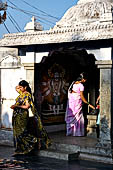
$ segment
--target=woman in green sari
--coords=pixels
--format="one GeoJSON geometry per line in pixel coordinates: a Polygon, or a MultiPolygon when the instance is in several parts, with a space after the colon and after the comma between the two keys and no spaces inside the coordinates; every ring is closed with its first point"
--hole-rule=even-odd
{"type": "Polygon", "coordinates": [[[46,131],[43,126],[41,120],[33,103],[31,92],[31,88],[29,87],[29,83],[24,80],[20,81],[18,86],[16,86],[16,90],[19,94],[19,95],[16,99],[16,103],[10,107],[13,109],[13,115],[12,120],[13,132],[15,147],[16,147],[15,154],[27,154],[34,150],[35,149],[39,150],[48,148],[51,143],[46,131]],[[31,109],[33,115],[33,120],[31,123],[31,125],[34,121],[34,126],[29,126],[30,121],[29,114],[29,109],[31,109]],[[35,128],[35,132],[34,134],[34,130],[35,128]]]}

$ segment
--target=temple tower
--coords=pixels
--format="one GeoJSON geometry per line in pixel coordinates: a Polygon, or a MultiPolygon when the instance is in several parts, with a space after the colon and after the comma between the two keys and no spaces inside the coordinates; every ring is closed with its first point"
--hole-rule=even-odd
{"type": "MultiPolygon", "coordinates": [[[[96,2],[106,2],[106,0],[79,0],[78,3],[78,4],[83,3],[96,2]]],[[[113,2],[113,0],[107,0],[107,2],[113,2]]]]}

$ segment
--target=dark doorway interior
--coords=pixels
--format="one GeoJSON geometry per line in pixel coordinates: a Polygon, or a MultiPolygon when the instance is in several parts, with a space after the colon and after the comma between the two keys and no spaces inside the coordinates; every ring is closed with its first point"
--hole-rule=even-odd
{"type": "MultiPolygon", "coordinates": [[[[99,74],[97,69],[95,65],[95,59],[94,55],[90,54],[87,53],[86,50],[76,50],[73,46],[73,48],[66,49],[62,49],[55,51],[51,51],[48,56],[49,57],[43,57],[41,63],[35,65],[35,100],[37,107],[38,110],[41,115],[44,125],[48,125],[63,124],[65,123],[65,113],[67,101],[67,96],[68,88],[74,79],[75,81],[81,72],[87,72],[88,76],[88,80],[86,84],[85,85],[85,96],[90,102],[91,103],[95,105],[95,101],[98,95],[99,78],[99,74]]],[[[85,104],[84,107],[84,114],[85,118],[88,113],[88,108],[85,104]]],[[[86,125],[87,123],[87,117],[86,119],[86,125]]]]}

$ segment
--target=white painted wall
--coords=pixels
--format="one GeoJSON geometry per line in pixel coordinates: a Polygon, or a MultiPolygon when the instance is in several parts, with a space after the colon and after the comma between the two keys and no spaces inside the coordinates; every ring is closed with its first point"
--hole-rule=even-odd
{"type": "Polygon", "coordinates": [[[98,60],[111,60],[112,58],[112,48],[110,47],[108,48],[102,48],[94,50],[87,50],[88,54],[94,54],[94,55],[97,61],[98,60]]]}
{"type": "Polygon", "coordinates": [[[10,109],[10,106],[15,103],[15,99],[18,95],[18,94],[15,89],[15,88],[18,84],[20,80],[25,79],[26,79],[26,73],[24,69],[22,68],[18,68],[20,69],[1,69],[1,123],[2,127],[8,128],[12,128],[12,111],[14,110],[10,109]]]}
{"type": "Polygon", "coordinates": [[[21,63],[40,63],[43,57],[44,56],[48,56],[48,53],[50,52],[42,52],[38,53],[32,52],[26,52],[26,56],[20,56],[21,58],[21,63]]]}
{"type": "Polygon", "coordinates": [[[48,56],[49,52],[43,52],[39,53],[36,53],[36,63],[40,63],[42,59],[44,56],[48,56]]]}

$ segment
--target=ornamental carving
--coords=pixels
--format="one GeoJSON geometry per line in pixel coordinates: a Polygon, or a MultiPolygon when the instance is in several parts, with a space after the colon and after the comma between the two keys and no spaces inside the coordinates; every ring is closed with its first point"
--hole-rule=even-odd
{"type": "Polygon", "coordinates": [[[0,51],[0,57],[1,55],[0,60],[0,67],[5,68],[9,67],[14,68],[12,67],[16,68],[14,67],[20,67],[21,66],[21,62],[19,56],[18,58],[15,50],[11,50],[13,51],[0,51]]]}
{"type": "Polygon", "coordinates": [[[56,24],[55,28],[60,27],[58,28],[67,27],[71,27],[76,24],[76,25],[80,24],[80,25],[85,23],[87,24],[95,22],[93,21],[97,22],[99,20],[103,20],[103,18],[106,18],[106,22],[109,16],[112,21],[112,16],[109,15],[108,17],[108,14],[112,14],[111,10],[113,5],[112,3],[108,2],[88,2],[90,3],[85,3],[74,6],[68,10],[60,21],[56,24]]]}

